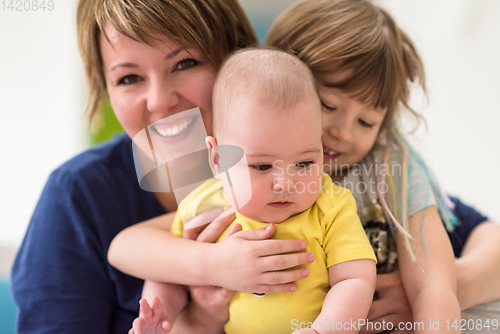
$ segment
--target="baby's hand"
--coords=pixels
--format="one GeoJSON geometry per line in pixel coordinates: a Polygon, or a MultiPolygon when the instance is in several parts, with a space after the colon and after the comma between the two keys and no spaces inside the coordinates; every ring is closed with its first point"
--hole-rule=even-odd
{"type": "Polygon", "coordinates": [[[160,299],[156,295],[152,300],[152,306],[150,306],[146,299],[141,299],[139,302],[140,306],[140,310],[139,317],[134,320],[132,329],[130,329],[129,334],[162,334],[169,333],[172,327],[169,316],[163,309],[160,299]]]}

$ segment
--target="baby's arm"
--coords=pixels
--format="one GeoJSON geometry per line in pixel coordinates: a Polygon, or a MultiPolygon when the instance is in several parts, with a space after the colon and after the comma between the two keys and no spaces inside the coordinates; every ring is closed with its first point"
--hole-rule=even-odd
{"type": "MultiPolygon", "coordinates": [[[[304,240],[267,240],[275,233],[275,227],[272,223],[268,229],[241,231],[217,244],[198,242],[173,236],[169,232],[175,213],[170,213],[129,227],[118,234],[111,244],[108,253],[108,261],[118,269],[132,276],[155,281],[197,286],[212,285],[245,292],[291,292],[296,285],[293,281],[305,278],[303,268],[289,269],[311,262],[308,257],[311,253],[303,251],[307,245],[304,240]]],[[[234,218],[234,214],[211,224],[207,228],[217,227],[212,230],[221,234],[234,218]]]]}
{"type": "Polygon", "coordinates": [[[331,288],[328,293],[324,301],[320,315],[316,319],[312,329],[295,331],[294,334],[305,333],[317,333],[321,334],[332,333],[358,333],[363,324],[360,320],[366,319],[373,297],[375,289],[376,271],[376,266],[375,261],[368,259],[359,259],[340,263],[329,267],[329,276],[331,288]]]}
{"type": "Polygon", "coordinates": [[[401,235],[397,235],[397,243],[399,258],[399,267],[405,292],[406,292],[413,314],[414,323],[423,323],[419,329],[415,328],[415,333],[426,333],[437,332],[430,328],[430,320],[434,323],[439,321],[439,332],[461,332],[451,326],[456,319],[460,323],[460,309],[456,294],[457,284],[453,251],[450,242],[435,206],[431,206],[426,209],[423,221],[423,210],[409,219],[412,248],[416,257],[415,263],[411,258],[404,245],[404,241],[401,235]]]}

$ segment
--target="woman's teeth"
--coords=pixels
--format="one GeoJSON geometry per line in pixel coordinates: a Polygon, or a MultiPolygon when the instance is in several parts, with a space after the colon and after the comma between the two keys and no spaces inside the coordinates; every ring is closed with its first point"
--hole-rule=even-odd
{"type": "Polygon", "coordinates": [[[190,118],[192,119],[188,119],[181,123],[174,126],[166,127],[161,127],[161,125],[155,125],[155,130],[163,137],[174,137],[182,133],[194,122],[195,118],[195,117],[190,118]]]}
{"type": "Polygon", "coordinates": [[[339,152],[334,151],[327,148],[324,148],[324,153],[325,153],[332,156],[339,154],[339,152]]]}

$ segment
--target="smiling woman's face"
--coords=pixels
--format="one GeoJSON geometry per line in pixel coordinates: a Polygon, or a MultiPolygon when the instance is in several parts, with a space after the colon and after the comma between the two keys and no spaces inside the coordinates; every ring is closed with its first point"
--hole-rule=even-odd
{"type": "MultiPolygon", "coordinates": [[[[111,104],[117,118],[130,138],[134,138],[137,133],[149,125],[168,116],[196,107],[200,108],[207,134],[211,134],[212,126],[212,90],[216,74],[216,70],[199,50],[192,48],[184,48],[166,37],[158,37],[158,49],[135,41],[118,32],[113,27],[106,27],[106,33],[110,42],[101,33],[100,46],[107,91],[109,95],[111,104]]],[[[169,128],[159,129],[159,134],[168,137],[189,129],[183,124],[176,124],[169,128]]]]}

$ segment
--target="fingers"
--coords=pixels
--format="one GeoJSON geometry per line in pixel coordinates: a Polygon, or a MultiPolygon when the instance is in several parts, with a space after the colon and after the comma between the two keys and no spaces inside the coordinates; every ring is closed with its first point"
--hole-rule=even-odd
{"type": "Polygon", "coordinates": [[[404,333],[410,333],[410,328],[404,328],[412,323],[412,318],[402,318],[397,314],[390,314],[392,315],[387,315],[383,317],[371,320],[369,326],[365,325],[359,333],[360,334],[372,334],[379,333],[382,331],[390,331],[390,333],[399,333],[398,329],[401,327],[401,329],[405,329],[404,333]],[[408,329],[408,331],[405,330],[408,329]]]}
{"type": "Polygon", "coordinates": [[[295,281],[309,276],[309,270],[306,268],[298,268],[296,269],[273,272],[264,273],[260,275],[258,284],[267,285],[277,285],[294,282],[295,281]]]}
{"type": "Polygon", "coordinates": [[[399,273],[397,272],[392,272],[394,273],[385,274],[381,274],[377,275],[376,284],[376,291],[388,289],[391,289],[396,286],[402,286],[401,278],[399,273]]]}
{"type": "Polygon", "coordinates": [[[215,219],[222,213],[223,213],[223,209],[219,207],[217,207],[212,209],[206,210],[200,213],[196,216],[184,224],[184,229],[186,230],[204,226],[205,225],[211,222],[215,219]]]}
{"type": "Polygon", "coordinates": [[[237,234],[238,238],[244,239],[247,240],[263,240],[268,239],[272,237],[275,231],[275,227],[273,223],[272,223],[267,226],[267,227],[254,230],[242,231],[237,234]]]}
{"type": "Polygon", "coordinates": [[[235,291],[223,288],[221,288],[220,293],[222,297],[222,302],[229,302],[230,300],[233,296],[235,292],[235,291]]]}
{"type": "Polygon", "coordinates": [[[267,256],[261,259],[263,266],[262,268],[264,272],[277,271],[290,268],[301,265],[313,262],[315,257],[312,253],[308,252],[302,252],[300,253],[294,253],[277,255],[267,256]]]}
{"type": "Polygon", "coordinates": [[[206,226],[205,225],[201,225],[187,230],[183,230],[182,237],[186,239],[196,240],[200,234],[206,226]]]}
{"type": "MultiPolygon", "coordinates": [[[[308,244],[303,240],[297,239],[293,239],[291,240],[266,240],[260,241],[259,247],[256,253],[259,257],[270,256],[279,254],[290,253],[305,250],[308,244]]],[[[255,232],[260,230],[256,230],[252,231],[243,231],[238,233],[240,239],[243,233],[250,232],[255,232]]],[[[293,264],[296,265],[303,264],[308,262],[299,263],[293,264]]]]}
{"type": "Polygon", "coordinates": [[[233,225],[228,232],[224,237],[224,239],[225,239],[230,236],[242,230],[242,226],[239,224],[237,223],[233,225]]]}
{"type": "Polygon", "coordinates": [[[376,284],[376,291],[378,295],[378,300],[374,301],[371,306],[367,317],[370,321],[374,319],[385,317],[391,314],[396,314],[406,318],[411,315],[411,310],[399,273],[395,272],[395,273],[377,275],[376,284]]]}
{"type": "Polygon", "coordinates": [[[201,232],[196,241],[208,242],[212,243],[216,241],[235,218],[236,216],[234,209],[230,209],[225,211],[201,232]]]}

